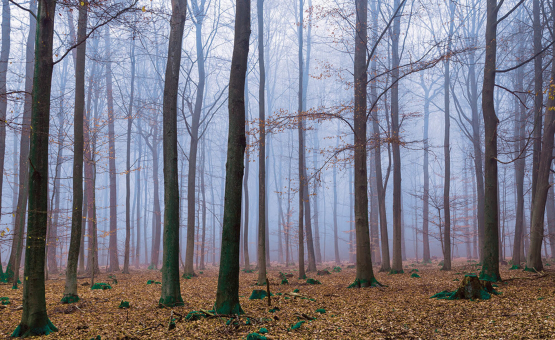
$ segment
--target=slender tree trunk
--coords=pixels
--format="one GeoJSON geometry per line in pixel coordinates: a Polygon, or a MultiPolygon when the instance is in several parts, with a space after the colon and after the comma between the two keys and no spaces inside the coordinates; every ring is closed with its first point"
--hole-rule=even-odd
{"type": "Polygon", "coordinates": [[[204,1],[201,0],[201,7],[198,6],[196,0],[192,1],[194,14],[196,21],[195,25],[196,39],[196,52],[198,67],[198,82],[196,98],[194,106],[192,110],[192,120],[189,131],[191,137],[189,154],[187,206],[187,237],[185,267],[185,275],[194,275],[193,260],[194,256],[195,234],[195,200],[196,167],[198,150],[200,118],[202,111],[206,78],[205,71],[205,59],[202,38],[202,27],[205,14],[204,11],[204,1]]]}
{"type": "MultiPolygon", "coordinates": [[[[243,242],[243,250],[244,264],[245,270],[250,270],[250,261],[248,249],[248,241],[249,235],[248,231],[249,227],[249,207],[250,203],[249,199],[248,184],[250,161],[250,159],[248,151],[245,156],[245,166],[243,182],[244,204],[243,229],[244,227],[243,242]]],[[[246,143],[248,146],[249,139],[246,133],[246,143]]],[[[260,270],[260,258],[258,258],[259,264],[258,262],[259,272],[260,270]]],[[[246,89],[248,89],[248,80],[246,80],[246,89]]],[[[265,274],[264,276],[264,280],[261,284],[265,284],[265,274]]],[[[248,90],[246,90],[246,96],[248,96],[248,90]]],[[[259,253],[261,248],[258,248],[259,253]]],[[[248,125],[246,128],[248,132],[248,125]]]]}
{"type": "MultiPolygon", "coordinates": [[[[314,222],[314,227],[315,235],[314,239],[315,243],[315,249],[316,263],[321,265],[322,261],[320,238],[319,213],[319,200],[318,191],[319,185],[318,180],[315,175],[313,182],[313,190],[314,222]]],[[[318,130],[316,129],[313,134],[314,151],[313,154],[313,165],[316,170],[318,167],[318,151],[319,147],[318,136],[318,130]]],[[[279,245],[281,249],[281,237],[279,245]]],[[[274,164],[274,175],[275,173],[275,162],[274,164]]]]}
{"type": "Polygon", "coordinates": [[[86,52],[86,33],[88,17],[88,4],[80,4],[79,7],[77,38],[81,44],[77,47],[77,52],[75,68],[75,94],[74,117],[74,149],[73,172],[73,192],[72,215],[72,225],[70,243],[70,248],[68,254],[64,295],[62,299],[62,303],[71,303],[79,301],[77,289],[77,269],[81,243],[81,238],[83,219],[83,174],[84,130],[85,92],[85,74],[86,52]]]}
{"type": "Polygon", "coordinates": [[[485,149],[485,204],[484,235],[483,247],[481,248],[481,252],[483,260],[483,266],[480,275],[481,279],[492,281],[500,281],[499,266],[499,244],[498,236],[499,232],[498,199],[498,190],[497,181],[498,175],[497,152],[497,133],[498,119],[495,112],[494,99],[497,37],[497,15],[498,9],[497,0],[487,0],[487,15],[485,39],[486,43],[486,51],[484,69],[482,96],[482,108],[484,123],[485,149]]]}
{"type": "MultiPolygon", "coordinates": [[[[392,48],[392,64],[391,111],[391,118],[393,162],[393,250],[392,271],[396,273],[402,272],[401,229],[401,167],[400,146],[399,123],[399,91],[398,87],[399,75],[399,50],[400,28],[400,12],[393,21],[392,48]]],[[[393,8],[397,9],[399,6],[399,0],[395,0],[393,8]]]]}
{"type": "MultiPolygon", "coordinates": [[[[336,168],[337,165],[333,167],[333,193],[334,197],[333,206],[333,221],[334,227],[333,231],[334,237],[334,244],[335,264],[340,264],[341,263],[340,259],[338,241],[338,236],[337,213],[337,187],[336,172],[337,172],[336,168]]],[[[337,138],[336,148],[338,147],[339,135],[337,138]]],[[[351,183],[348,184],[351,185],[351,183]]]]}
{"type": "Polygon", "coordinates": [[[201,184],[200,184],[202,200],[202,207],[201,205],[202,213],[202,231],[201,241],[200,264],[200,270],[205,270],[205,262],[206,226],[206,198],[205,175],[205,160],[206,156],[205,149],[205,140],[202,141],[201,150],[202,153],[201,158],[201,172],[200,176],[201,184]]]}
{"type": "MultiPolygon", "coordinates": [[[[26,43],[25,78],[25,96],[22,125],[22,131],[20,145],[19,172],[19,188],[13,238],[10,256],[5,275],[6,280],[14,279],[16,288],[19,275],[20,262],[23,244],[23,236],[25,227],[27,208],[29,176],[29,166],[30,130],[31,120],[33,80],[36,31],[36,27],[37,23],[34,14],[29,16],[29,32],[26,43]]],[[[37,10],[37,1],[33,0],[30,4],[30,11],[35,14],[37,10]]]]}
{"type": "Polygon", "coordinates": [[[266,143],[265,120],[265,81],[266,77],[265,72],[264,47],[264,0],[257,0],[258,34],[258,51],[259,75],[260,79],[259,84],[259,94],[258,98],[259,106],[259,154],[258,175],[259,179],[258,192],[258,267],[259,271],[258,278],[258,285],[262,285],[266,283],[266,262],[267,258],[266,239],[266,143]]]}
{"type": "Polygon", "coordinates": [[[135,69],[135,50],[134,35],[131,50],[131,85],[129,107],[127,118],[127,123],[126,168],[126,232],[125,243],[124,260],[123,273],[129,273],[129,266],[131,253],[130,244],[131,222],[131,185],[130,181],[131,171],[131,137],[133,116],[135,69]]]}
{"type": "MultiPolygon", "coordinates": [[[[373,148],[370,154],[370,194],[371,192],[370,201],[370,224],[371,246],[372,252],[371,256],[374,263],[381,263],[381,257],[379,239],[379,223],[378,200],[376,179],[375,162],[375,152],[373,148]]],[[[354,258],[355,254],[353,252],[350,257],[350,262],[354,262],[354,258]]]]}
{"type": "MultiPolygon", "coordinates": [[[[445,239],[445,245],[444,260],[442,270],[451,270],[451,221],[450,186],[451,169],[450,150],[450,81],[450,58],[447,57],[444,64],[444,124],[445,128],[444,139],[444,161],[445,165],[444,182],[444,191],[443,200],[445,219],[444,229],[445,239]]],[[[455,6],[454,2],[450,2],[449,5],[450,20],[448,41],[446,54],[449,55],[451,51],[452,38],[454,26],[455,6]]]]}
{"type": "Polygon", "coordinates": [[[50,101],[53,64],[52,56],[55,12],[56,2],[51,0],[39,0],[37,15],[37,37],[35,49],[35,58],[36,62],[33,83],[33,92],[31,123],[31,135],[29,159],[31,166],[29,174],[29,203],[27,243],[24,269],[25,283],[23,287],[23,311],[20,324],[13,333],[11,337],[25,337],[46,334],[57,331],[56,327],[51,323],[47,315],[45,293],[45,253],[47,224],[48,186],[48,145],[50,114],[50,101]]]}
{"type": "Polygon", "coordinates": [[[230,74],[228,106],[229,110],[229,125],[226,173],[225,196],[221,256],[215,307],[215,311],[220,314],[239,314],[243,313],[239,303],[239,263],[241,204],[242,190],[241,186],[244,172],[244,154],[246,146],[245,133],[245,82],[248,60],[250,28],[250,0],[237,0],[236,5],[234,47],[230,74]]]}
{"type": "Polygon", "coordinates": [[[303,129],[304,129],[302,117],[303,79],[303,49],[302,45],[303,41],[303,0],[299,0],[299,24],[297,28],[299,51],[298,55],[299,61],[299,80],[298,103],[298,136],[299,144],[298,153],[299,186],[298,199],[299,199],[298,238],[299,278],[302,279],[306,276],[305,272],[304,253],[304,206],[303,202],[304,196],[304,188],[302,176],[304,164],[303,160],[304,156],[304,144],[303,139],[304,133],[303,129]]]}
{"type": "MultiPolygon", "coordinates": [[[[533,139],[532,175],[532,212],[535,208],[535,200],[538,183],[540,156],[542,145],[542,129],[543,99],[543,56],[541,52],[542,48],[542,41],[543,29],[540,18],[540,0],[533,0],[532,4],[533,24],[532,22],[533,34],[533,48],[535,57],[534,60],[534,116],[533,139]]],[[[533,225],[532,219],[530,224],[533,225]]]]}
{"type": "Polygon", "coordinates": [[[163,151],[164,173],[164,238],[162,276],[162,290],[159,304],[168,307],[180,306],[184,304],[180,293],[179,268],[179,200],[177,124],[177,101],[183,36],[187,5],[185,0],[172,0],[172,15],[170,21],[170,31],[164,88],[163,107],[163,151]]]}
{"type": "Polygon", "coordinates": [[[423,187],[423,209],[422,207],[423,215],[422,221],[423,255],[423,263],[431,263],[429,239],[429,163],[429,142],[428,137],[429,131],[430,102],[428,88],[425,92],[424,113],[424,150],[423,173],[423,178],[424,182],[423,187]]]}
{"type": "MultiPolygon", "coordinates": [[[[0,55],[0,169],[4,169],[4,165],[6,144],[6,129],[7,107],[7,94],[6,96],[7,88],[6,83],[9,59],[10,49],[11,14],[9,0],[2,0],[2,45],[0,55]]],[[[0,177],[0,193],[2,193],[3,183],[3,173],[0,177]]],[[[2,203],[0,199],[0,211],[1,213],[2,203]]]]}

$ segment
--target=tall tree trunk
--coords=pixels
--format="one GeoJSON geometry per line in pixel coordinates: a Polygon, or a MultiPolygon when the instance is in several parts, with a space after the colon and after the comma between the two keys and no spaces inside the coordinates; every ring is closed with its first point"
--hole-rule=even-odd
{"type": "MultiPolygon", "coordinates": [[[[11,14],[9,0],[2,0],[2,45],[0,55],[0,169],[4,169],[4,165],[6,144],[6,129],[7,107],[7,87],[6,83],[9,59],[10,49],[11,14]]],[[[3,173],[0,177],[0,193],[2,193],[3,183],[3,173]]],[[[2,203],[0,199],[0,211],[1,213],[2,203]]]]}
{"type": "Polygon", "coordinates": [[[46,334],[57,331],[56,327],[51,323],[47,315],[45,293],[45,253],[47,224],[48,186],[48,147],[50,112],[50,101],[53,64],[52,56],[55,12],[56,2],[52,0],[39,0],[37,15],[38,24],[35,51],[35,58],[36,62],[33,83],[33,92],[31,123],[31,135],[29,159],[31,166],[29,174],[29,202],[27,243],[24,269],[25,283],[23,287],[23,311],[20,324],[13,333],[11,337],[25,337],[46,334]]]}
{"type": "MultiPolygon", "coordinates": [[[[315,249],[316,263],[321,265],[322,260],[320,240],[319,211],[319,203],[318,190],[319,186],[318,179],[314,175],[313,186],[313,190],[314,222],[314,232],[315,249]]],[[[318,151],[319,147],[318,136],[318,129],[316,129],[313,134],[314,151],[313,154],[313,165],[315,169],[318,169],[318,151]]],[[[281,249],[281,237],[279,245],[281,249]]],[[[275,162],[274,164],[274,175],[275,173],[275,162]]]]}
{"type": "Polygon", "coordinates": [[[115,272],[120,270],[119,265],[117,231],[117,195],[116,166],[115,161],[116,157],[115,136],[115,115],[113,101],[112,76],[111,65],[111,41],[109,28],[106,25],[105,42],[105,47],[107,55],[106,72],[106,87],[107,95],[108,117],[108,126],[109,134],[108,138],[109,152],[109,159],[110,203],[110,207],[109,211],[110,215],[110,227],[109,248],[110,262],[108,272],[115,272]]]}
{"type": "MultiPolygon", "coordinates": [[[[443,200],[445,219],[444,229],[445,239],[445,245],[444,260],[442,270],[451,270],[451,218],[450,195],[450,181],[451,171],[450,148],[450,79],[450,58],[447,57],[444,64],[444,126],[445,130],[444,137],[444,163],[445,168],[444,179],[444,191],[443,200]]],[[[449,4],[449,10],[450,20],[447,47],[446,55],[450,55],[451,52],[452,38],[454,27],[455,5],[452,1],[449,4]]]]}
{"type": "MultiPolygon", "coordinates": [[[[543,140],[542,140],[535,192],[533,194],[531,215],[530,238],[530,242],[527,260],[527,268],[539,271],[543,271],[543,264],[541,254],[541,248],[544,236],[544,220],[546,204],[549,189],[552,185],[549,183],[553,153],[555,126],[555,117],[554,113],[555,107],[555,89],[553,85],[555,81],[555,59],[552,59],[552,64],[550,84],[548,90],[548,98],[543,131],[543,140]]],[[[553,20],[555,17],[554,13],[555,9],[552,9],[551,16],[553,20]]],[[[555,49],[553,49],[552,56],[555,57],[555,49]]],[[[555,23],[552,27],[555,28],[555,23]]]]}
{"type": "MultiPolygon", "coordinates": [[[[399,75],[399,58],[400,16],[402,11],[400,11],[393,21],[392,42],[392,64],[391,109],[391,125],[393,160],[393,250],[392,271],[396,273],[402,272],[401,229],[401,167],[400,146],[399,123],[399,91],[398,87],[399,75]]],[[[399,6],[399,0],[395,0],[393,8],[397,9],[399,6]]]]}
{"type": "MultiPolygon", "coordinates": [[[[532,22],[533,34],[534,66],[534,115],[533,138],[532,176],[532,211],[535,209],[535,200],[538,183],[540,156],[542,145],[542,130],[543,92],[543,56],[541,52],[542,48],[542,41],[543,29],[540,18],[540,0],[533,0],[532,4],[533,24],[532,22]]],[[[532,220],[531,221],[531,225],[533,225],[532,220]]],[[[530,217],[532,219],[532,213],[530,217]]]]}
{"type": "Polygon", "coordinates": [[[424,182],[423,187],[423,207],[422,228],[423,250],[423,263],[431,263],[429,236],[429,186],[430,182],[429,175],[429,142],[428,138],[429,130],[430,103],[429,94],[429,89],[425,89],[424,110],[424,147],[423,178],[424,182]]]}
{"type": "Polygon", "coordinates": [[[306,276],[305,272],[304,253],[304,206],[303,202],[304,196],[304,188],[302,176],[304,164],[303,160],[304,156],[304,142],[303,144],[304,129],[302,116],[303,90],[303,49],[302,45],[303,41],[303,0],[299,0],[299,23],[297,27],[298,39],[298,47],[299,51],[298,55],[299,61],[299,79],[298,102],[298,140],[299,144],[298,151],[299,190],[298,195],[299,202],[298,223],[298,238],[299,278],[302,279],[306,276]]]}
{"type": "Polygon", "coordinates": [[[498,7],[497,0],[487,0],[487,15],[485,39],[486,43],[486,51],[484,69],[482,96],[482,107],[484,123],[485,149],[485,204],[484,235],[483,247],[481,248],[481,252],[483,260],[483,266],[480,275],[481,279],[492,281],[500,281],[499,266],[499,244],[498,236],[499,232],[498,199],[497,191],[498,191],[497,181],[498,175],[497,152],[497,133],[498,119],[495,112],[494,99],[497,37],[497,19],[498,7]]]}
{"type": "Polygon", "coordinates": [[[258,98],[259,106],[259,154],[258,175],[259,179],[258,194],[258,267],[259,271],[258,278],[258,285],[262,285],[266,283],[266,227],[266,143],[265,120],[265,80],[264,41],[264,0],[257,0],[258,34],[258,57],[260,81],[259,82],[259,94],[258,98]]]}
{"type": "Polygon", "coordinates": [[[158,135],[158,130],[157,117],[152,117],[155,121],[154,125],[152,142],[148,147],[151,149],[153,160],[152,166],[153,170],[152,174],[153,182],[153,202],[154,208],[152,218],[152,239],[150,269],[158,269],[161,234],[161,212],[159,196],[159,168],[158,135]]]}
{"type": "Polygon", "coordinates": [[[126,160],[126,232],[125,243],[124,260],[123,273],[129,273],[129,265],[131,253],[130,244],[131,222],[131,186],[130,180],[131,172],[131,137],[133,116],[135,69],[135,45],[134,36],[132,37],[131,58],[131,81],[130,98],[127,119],[127,131],[126,160]]]}
{"type": "Polygon", "coordinates": [[[374,277],[371,258],[370,239],[368,219],[368,202],[367,153],[366,149],[367,145],[367,76],[366,55],[368,46],[367,33],[367,22],[368,2],[364,0],[355,0],[356,12],[355,43],[354,68],[354,171],[354,200],[356,239],[356,278],[353,284],[356,287],[363,287],[374,286],[378,284],[374,277]]]}
{"type": "Polygon", "coordinates": [[[37,1],[33,0],[30,4],[30,10],[33,14],[29,13],[29,32],[26,43],[25,78],[25,97],[23,113],[21,138],[20,145],[19,172],[19,188],[13,238],[10,256],[5,275],[6,280],[13,279],[16,287],[19,274],[20,262],[23,244],[23,237],[25,226],[27,209],[29,176],[29,163],[30,133],[32,102],[33,79],[35,50],[36,30],[37,23],[34,14],[37,10],[37,1]]]}
{"type": "Polygon", "coordinates": [[[197,3],[198,0],[192,0],[193,10],[193,15],[195,19],[196,47],[196,52],[198,68],[198,80],[197,92],[194,107],[191,112],[192,116],[192,121],[188,129],[191,139],[190,143],[188,172],[187,213],[187,237],[185,267],[185,275],[194,275],[193,260],[194,256],[195,234],[195,213],[196,167],[198,150],[200,118],[202,112],[206,77],[205,72],[205,59],[202,38],[202,29],[203,21],[205,16],[204,5],[205,0],[201,0],[200,7],[197,3]]]}
{"type": "Polygon", "coordinates": [[[164,237],[162,275],[162,290],[159,304],[168,307],[180,306],[184,304],[180,293],[179,262],[179,198],[177,124],[177,102],[182,46],[183,36],[187,5],[186,0],[172,0],[172,15],[170,21],[170,31],[164,88],[163,107],[163,151],[164,173],[164,237]]]}
{"type": "Polygon", "coordinates": [[[73,174],[72,228],[68,255],[64,293],[62,300],[63,303],[71,303],[79,301],[77,289],[77,269],[81,244],[81,238],[83,219],[83,179],[84,125],[85,97],[85,74],[86,52],[86,33],[88,17],[88,4],[79,5],[79,10],[77,38],[81,44],[77,47],[77,51],[75,69],[75,93],[74,116],[74,149],[73,174]]]}
{"type": "MultiPolygon", "coordinates": [[[[249,227],[249,207],[250,205],[248,187],[249,170],[250,166],[250,157],[248,151],[245,156],[245,166],[243,182],[244,204],[243,229],[244,230],[243,239],[243,248],[244,266],[246,270],[250,270],[250,261],[248,249],[249,246],[248,241],[249,235],[248,231],[249,227]]],[[[246,96],[248,96],[248,78],[246,81],[246,96]]],[[[248,145],[249,140],[248,138],[248,134],[246,134],[246,144],[248,145]]],[[[259,261],[258,266],[260,271],[260,257],[256,260],[259,261]]],[[[261,284],[265,283],[265,273],[264,276],[264,280],[261,284]]],[[[245,126],[248,132],[248,125],[245,126]]],[[[258,248],[259,253],[261,248],[258,248]]],[[[246,99],[247,103],[249,101],[246,99]]],[[[248,104],[247,109],[248,111],[248,104]]],[[[265,265],[264,270],[265,272],[265,265]]]]}
{"type": "MultiPolygon", "coordinates": [[[[519,100],[525,100],[523,89],[524,73],[523,67],[516,69],[515,82],[516,80],[515,88],[518,94],[515,100],[514,143],[514,153],[516,159],[514,163],[516,194],[516,204],[515,229],[513,255],[512,257],[513,265],[519,266],[525,259],[521,257],[522,238],[524,227],[524,182],[526,162],[525,154],[526,142],[526,110],[525,106],[521,104],[519,100]]],[[[521,38],[519,45],[519,54],[523,52],[524,45],[521,38]]]]}
{"type": "Polygon", "coordinates": [[[201,240],[200,259],[200,263],[199,270],[205,270],[205,252],[206,246],[205,248],[206,234],[206,197],[205,174],[206,169],[205,166],[205,160],[206,156],[205,147],[205,142],[203,139],[201,147],[202,156],[201,154],[201,171],[200,176],[201,176],[200,180],[201,182],[200,186],[202,199],[202,207],[201,205],[202,213],[202,233],[201,240]]]}
{"type": "MultiPolygon", "coordinates": [[[[136,220],[135,224],[137,231],[136,243],[135,254],[135,266],[137,269],[140,268],[141,242],[141,175],[142,167],[141,169],[142,147],[142,140],[139,136],[138,140],[137,169],[135,173],[135,192],[137,204],[136,207],[136,220]]],[[[146,238],[146,235],[143,234],[143,237],[146,238]]],[[[146,191],[146,187],[144,190],[146,191]]]]}
{"type": "Polygon", "coordinates": [[[244,168],[244,154],[246,146],[245,133],[245,82],[248,60],[250,28],[250,0],[236,0],[234,45],[230,75],[228,107],[229,111],[229,124],[225,190],[224,211],[221,256],[215,307],[215,311],[220,314],[239,314],[243,313],[239,303],[239,254],[242,184],[244,168]]]}
{"type": "MultiPolygon", "coordinates": [[[[370,194],[371,192],[370,201],[370,224],[371,246],[372,252],[371,256],[374,263],[381,263],[381,257],[379,239],[379,219],[378,204],[377,185],[376,181],[375,160],[375,151],[371,149],[370,158],[370,194]]],[[[355,254],[353,252],[350,257],[350,262],[354,262],[354,258],[355,254]]]]}
{"type": "MultiPolygon", "coordinates": [[[[333,204],[333,223],[334,228],[333,230],[334,240],[334,244],[335,264],[340,264],[341,263],[340,259],[338,241],[338,234],[337,211],[337,185],[336,172],[337,172],[336,168],[337,165],[333,167],[333,193],[334,197],[333,204]]],[[[338,147],[339,139],[339,135],[336,139],[336,150],[338,147]]],[[[351,185],[351,183],[348,184],[351,185]]]]}

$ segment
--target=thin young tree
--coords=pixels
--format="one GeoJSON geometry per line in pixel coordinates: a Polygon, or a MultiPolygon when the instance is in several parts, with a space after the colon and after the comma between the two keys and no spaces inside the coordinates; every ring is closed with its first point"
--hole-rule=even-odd
{"type": "Polygon", "coordinates": [[[39,0],[38,4],[35,55],[35,68],[33,81],[31,127],[31,134],[29,160],[30,165],[29,174],[29,204],[27,242],[25,257],[23,295],[23,311],[20,323],[14,331],[11,337],[24,337],[47,334],[58,330],[50,321],[47,314],[45,292],[45,252],[47,231],[48,179],[48,140],[49,136],[52,71],[54,65],[52,57],[56,0],[39,0]]]}
{"type": "Polygon", "coordinates": [[[171,307],[184,305],[180,292],[179,261],[179,198],[177,124],[177,101],[183,36],[187,4],[186,0],[172,0],[172,13],[170,21],[170,31],[164,88],[163,107],[163,151],[164,173],[164,220],[162,280],[162,287],[159,305],[171,307]]]}
{"type": "Polygon", "coordinates": [[[223,224],[220,266],[215,307],[215,311],[220,314],[239,314],[244,313],[239,303],[239,254],[240,242],[242,182],[244,169],[244,155],[246,146],[245,131],[245,81],[247,68],[249,47],[251,7],[250,0],[236,0],[234,44],[230,74],[228,107],[229,115],[227,157],[223,224]]]}
{"type": "Polygon", "coordinates": [[[85,99],[85,74],[86,52],[86,33],[88,17],[88,3],[83,2],[78,5],[78,22],[77,37],[80,44],[76,47],[75,80],[74,130],[73,186],[72,219],[72,225],[66,272],[66,281],[64,291],[64,295],[61,301],[64,303],[71,303],[79,301],[77,289],[77,269],[81,244],[81,238],[83,219],[83,162],[84,140],[84,121],[85,99]]]}

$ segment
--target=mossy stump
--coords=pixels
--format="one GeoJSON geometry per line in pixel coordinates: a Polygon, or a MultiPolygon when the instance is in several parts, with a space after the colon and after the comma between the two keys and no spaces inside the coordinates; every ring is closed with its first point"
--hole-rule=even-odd
{"type": "Polygon", "coordinates": [[[496,295],[501,294],[495,290],[491,282],[482,280],[480,280],[476,274],[467,274],[462,281],[460,281],[459,286],[454,292],[445,291],[438,293],[431,297],[432,298],[451,300],[458,300],[463,299],[472,300],[476,299],[487,300],[491,298],[491,293],[496,295]]]}

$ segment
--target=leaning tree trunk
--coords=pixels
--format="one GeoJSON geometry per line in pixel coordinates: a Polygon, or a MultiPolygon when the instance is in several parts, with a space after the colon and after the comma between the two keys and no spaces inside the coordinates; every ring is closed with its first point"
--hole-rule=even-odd
{"type": "Polygon", "coordinates": [[[33,94],[31,122],[31,138],[29,160],[31,165],[29,173],[29,205],[27,243],[24,269],[25,283],[23,287],[23,311],[20,324],[13,333],[11,337],[24,337],[47,334],[58,330],[50,321],[47,314],[45,292],[45,250],[46,244],[48,192],[48,147],[50,115],[50,100],[53,65],[52,55],[56,1],[52,0],[39,0],[37,19],[38,24],[35,51],[35,68],[33,84],[33,94]]]}
{"type": "Polygon", "coordinates": [[[250,0],[236,0],[234,46],[230,73],[228,106],[229,114],[229,124],[225,192],[221,256],[215,307],[215,311],[220,314],[238,314],[243,313],[239,303],[239,256],[240,240],[242,183],[244,168],[244,155],[246,146],[245,133],[245,82],[248,60],[250,28],[250,0]]]}
{"type": "Polygon", "coordinates": [[[106,50],[108,58],[106,65],[106,87],[107,95],[108,117],[108,125],[109,135],[108,139],[109,149],[109,165],[110,211],[110,222],[109,253],[110,261],[108,271],[115,272],[120,270],[119,265],[117,231],[117,185],[116,176],[117,178],[116,167],[115,126],[115,116],[113,100],[112,80],[111,61],[111,41],[109,28],[107,26],[105,38],[106,50]]]}
{"type": "Polygon", "coordinates": [[[179,269],[179,189],[177,127],[177,101],[183,36],[187,5],[185,0],[172,0],[172,15],[170,21],[170,31],[164,89],[163,106],[163,151],[164,173],[164,238],[162,276],[162,290],[159,304],[168,307],[180,306],[184,304],[180,292],[179,269]]]}
{"type": "Polygon", "coordinates": [[[77,52],[75,68],[75,94],[74,117],[74,149],[73,172],[73,192],[72,215],[72,226],[66,273],[66,279],[64,293],[62,300],[63,303],[71,303],[79,301],[77,289],[77,269],[81,244],[81,238],[83,219],[83,161],[84,139],[84,121],[85,99],[85,73],[86,51],[86,34],[88,14],[87,4],[79,5],[78,30],[78,40],[81,44],[77,48],[77,52]]]}
{"type": "Polygon", "coordinates": [[[483,259],[483,266],[480,275],[480,279],[490,281],[500,281],[499,266],[499,241],[498,236],[499,232],[498,209],[498,186],[497,182],[498,176],[497,151],[497,133],[498,119],[495,111],[494,100],[497,36],[497,15],[498,9],[497,0],[487,0],[487,15],[485,39],[486,43],[486,51],[484,69],[482,96],[482,107],[484,123],[485,149],[485,202],[484,237],[483,246],[481,252],[483,259]]]}

